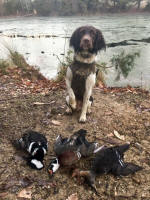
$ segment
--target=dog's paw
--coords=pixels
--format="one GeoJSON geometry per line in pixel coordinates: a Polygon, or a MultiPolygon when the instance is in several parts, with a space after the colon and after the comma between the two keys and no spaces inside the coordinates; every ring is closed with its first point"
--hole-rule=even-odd
{"type": "Polygon", "coordinates": [[[80,123],[85,123],[86,121],[86,116],[81,116],[79,120],[80,123]]]}
{"type": "Polygon", "coordinates": [[[75,98],[72,98],[68,96],[66,98],[66,102],[67,106],[71,108],[72,110],[76,110],[77,104],[75,98]]]}
{"type": "Polygon", "coordinates": [[[76,102],[77,101],[70,101],[70,105],[73,110],[76,110],[77,105],[76,102]]]}

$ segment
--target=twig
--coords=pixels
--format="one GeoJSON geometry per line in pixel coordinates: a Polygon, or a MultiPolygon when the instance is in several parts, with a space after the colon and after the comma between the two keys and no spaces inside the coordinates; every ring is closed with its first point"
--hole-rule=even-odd
{"type": "Polygon", "coordinates": [[[57,56],[55,57],[59,60],[60,64],[64,65],[63,64],[63,63],[60,59],[58,55],[54,54],[52,55],[57,56]]]}
{"type": "Polygon", "coordinates": [[[34,102],[33,105],[50,105],[56,102],[54,101],[53,101],[49,103],[39,102],[34,102]]]}
{"type": "Polygon", "coordinates": [[[96,63],[96,66],[98,66],[105,69],[112,68],[114,66],[106,67],[96,63]]]}
{"type": "Polygon", "coordinates": [[[141,72],[141,88],[143,88],[143,83],[142,85],[143,81],[143,72],[141,72]]]}

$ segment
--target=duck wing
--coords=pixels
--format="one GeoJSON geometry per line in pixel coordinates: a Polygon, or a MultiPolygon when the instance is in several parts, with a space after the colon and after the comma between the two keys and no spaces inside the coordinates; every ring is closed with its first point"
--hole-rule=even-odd
{"type": "Polygon", "coordinates": [[[61,137],[63,136],[59,135],[56,140],[54,144],[54,151],[58,157],[58,155],[60,155],[65,152],[70,151],[75,151],[77,150],[76,146],[73,145],[72,141],[68,138],[63,138],[61,137]]]}
{"type": "Polygon", "coordinates": [[[86,157],[91,155],[92,154],[93,154],[96,149],[98,145],[98,143],[94,142],[90,142],[86,139],[87,131],[84,129],[80,129],[71,136],[70,140],[72,140],[72,141],[78,150],[81,154],[82,156],[86,157]]]}
{"type": "Polygon", "coordinates": [[[124,156],[122,155],[129,149],[130,145],[131,144],[127,143],[119,146],[115,146],[114,149],[117,150],[120,155],[120,156],[124,156]]]}
{"type": "Polygon", "coordinates": [[[126,176],[130,174],[133,174],[138,171],[144,169],[142,167],[132,163],[126,163],[128,162],[124,163],[123,165],[119,165],[119,164],[113,169],[112,170],[112,174],[119,176],[122,175],[122,176],[126,176]]]}

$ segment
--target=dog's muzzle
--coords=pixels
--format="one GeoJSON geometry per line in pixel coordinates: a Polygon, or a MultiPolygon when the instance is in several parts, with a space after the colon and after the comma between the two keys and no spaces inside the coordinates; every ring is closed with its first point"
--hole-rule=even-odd
{"type": "Polygon", "coordinates": [[[83,36],[80,43],[80,47],[84,50],[87,50],[92,48],[93,47],[92,42],[92,37],[91,39],[90,35],[87,34],[83,36]]]}

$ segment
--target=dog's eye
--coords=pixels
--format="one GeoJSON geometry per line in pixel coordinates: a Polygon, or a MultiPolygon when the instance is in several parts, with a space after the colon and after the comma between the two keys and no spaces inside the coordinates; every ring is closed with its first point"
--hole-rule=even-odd
{"type": "Polygon", "coordinates": [[[93,38],[95,36],[95,32],[92,30],[91,29],[90,34],[93,38]]]}
{"type": "Polygon", "coordinates": [[[80,30],[80,34],[83,35],[85,34],[85,30],[80,30]]]}

